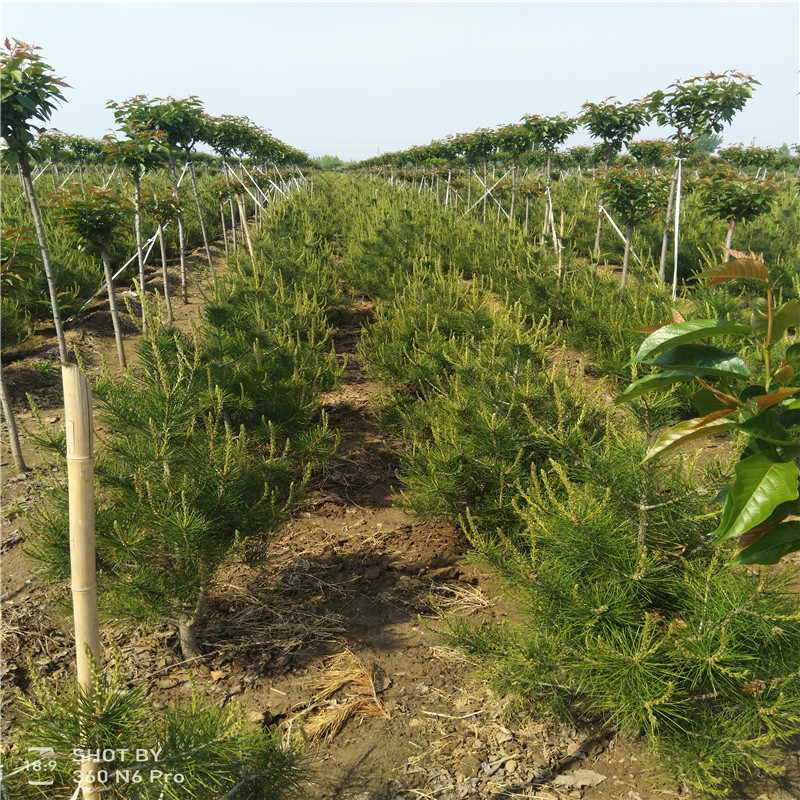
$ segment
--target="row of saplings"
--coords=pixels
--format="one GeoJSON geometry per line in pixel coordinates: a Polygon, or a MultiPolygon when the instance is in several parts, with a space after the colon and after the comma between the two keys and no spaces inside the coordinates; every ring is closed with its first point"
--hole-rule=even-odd
{"type": "MultiPolygon", "coordinates": [[[[99,600],[105,616],[138,626],[176,625],[184,660],[200,655],[196,632],[204,617],[216,571],[232,558],[262,559],[269,539],[302,491],[311,473],[335,446],[335,438],[319,420],[317,397],[336,385],[341,371],[329,350],[329,324],[311,282],[299,275],[283,276],[266,265],[277,256],[264,246],[257,259],[233,259],[205,306],[203,326],[188,336],[161,324],[157,307],[151,309],[136,360],[117,381],[105,373],[94,387],[95,407],[104,429],[96,454],[96,547],[99,600]]],[[[307,774],[306,761],[297,746],[281,744],[278,736],[249,725],[234,708],[209,708],[196,696],[191,707],[154,714],[144,697],[146,687],[124,682],[125,666],[119,663],[109,676],[98,670],[91,699],[78,689],[53,689],[33,671],[36,691],[26,700],[27,720],[21,730],[20,749],[8,759],[2,788],[10,798],[53,797],[54,790],[73,792],[81,754],[100,752],[98,778],[105,785],[103,797],[148,798],[280,798],[294,793],[307,774]],[[28,746],[49,748],[48,754],[31,766],[28,746]],[[56,781],[40,786],[31,785],[32,771],[56,781]],[[138,759],[140,752],[150,752],[146,763],[138,759]]],[[[28,546],[50,580],[62,582],[69,577],[69,533],[63,435],[41,434],[38,441],[53,453],[54,461],[42,475],[45,487],[30,527],[36,532],[28,546]]],[[[272,237],[291,254],[291,214],[283,213],[284,236],[272,237]]]]}
{"type": "Polygon", "coordinates": [[[526,324],[519,305],[509,304],[437,266],[436,255],[452,245],[434,238],[443,228],[425,224],[415,208],[415,223],[425,234],[413,239],[386,233],[403,230],[411,199],[395,196],[390,202],[372,203],[369,193],[358,226],[351,226],[347,278],[378,300],[378,315],[359,345],[363,362],[388,388],[382,416],[409,443],[402,455],[405,504],[421,515],[459,520],[475,546],[502,575],[519,601],[525,624],[482,627],[464,623],[452,627],[452,642],[492,664],[497,688],[519,695],[526,705],[603,720],[630,734],[644,733],[648,744],[689,786],[721,794],[738,773],[781,763],[781,745],[796,733],[800,712],[800,629],[797,596],[787,588],[793,574],[791,567],[751,569],[730,565],[731,543],[739,547],[738,563],[773,564],[800,545],[799,524],[786,519],[799,507],[797,466],[792,459],[800,426],[795,371],[800,352],[787,333],[800,308],[796,302],[774,303],[765,265],[743,256],[715,269],[715,283],[743,276],[767,289],[768,300],[755,303],[751,321],[677,320],[650,334],[634,362],[657,367],[620,395],[628,404],[608,407],[601,395],[552,365],[545,348],[559,337],[544,318],[537,326],[526,324]],[[684,462],[653,458],[688,440],[739,429],[751,441],[735,471],[714,461],[687,471],[684,462]],[[658,435],[673,398],[650,394],[653,389],[701,382],[707,387],[696,393],[687,420],[658,435]],[[723,333],[722,343],[742,353],[761,353],[767,363],[747,365],[739,353],[698,342],[723,333]],[[385,281],[375,284],[375,253],[381,253],[385,281]],[[732,486],[717,499],[719,485],[733,478],[732,486]]]}

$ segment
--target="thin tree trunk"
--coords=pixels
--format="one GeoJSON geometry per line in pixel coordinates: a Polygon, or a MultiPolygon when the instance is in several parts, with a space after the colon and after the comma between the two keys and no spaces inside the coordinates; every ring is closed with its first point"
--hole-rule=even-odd
{"type": "Polygon", "coordinates": [[[158,226],[158,233],[161,253],[164,300],[167,313],[168,322],[171,324],[174,318],[171,303],[166,248],[163,227],[160,223],[158,226]]]}
{"type": "Polygon", "coordinates": [[[191,614],[177,620],[182,656],[184,660],[201,657],[202,653],[196,636],[198,624],[202,621],[206,611],[206,604],[209,580],[208,575],[204,575],[201,581],[197,602],[195,608],[191,614]]]}
{"type": "Polygon", "coordinates": [[[488,169],[487,160],[488,159],[484,158],[483,163],[484,186],[483,207],[483,223],[486,224],[487,218],[487,213],[488,195],[487,191],[488,187],[488,169]]]}
{"type": "MultiPolygon", "coordinates": [[[[601,239],[604,221],[604,215],[603,211],[604,207],[604,195],[601,193],[598,206],[598,220],[596,232],[596,236],[593,251],[593,259],[597,260],[599,257],[601,239]]],[[[610,166],[611,158],[611,154],[607,148],[605,163],[605,169],[607,173],[610,166]]]]}
{"type": "Polygon", "coordinates": [[[546,198],[545,219],[543,231],[543,236],[546,237],[550,229],[550,217],[552,205],[551,192],[551,154],[548,150],[547,154],[546,171],[546,198]]]}
{"type": "Polygon", "coordinates": [[[622,275],[621,282],[621,287],[625,288],[627,281],[630,253],[631,252],[632,238],[634,229],[633,225],[629,223],[627,228],[627,232],[625,244],[622,275]]]}
{"type": "Polygon", "coordinates": [[[24,460],[21,448],[18,429],[10,398],[5,381],[4,374],[2,367],[0,365],[0,398],[5,424],[9,439],[9,443],[15,468],[19,472],[27,472],[28,468],[24,460]]]}
{"type": "Polygon", "coordinates": [[[232,196],[229,199],[229,207],[232,226],[231,228],[232,248],[235,253],[238,249],[236,221],[236,215],[232,196]]]}
{"type": "Polygon", "coordinates": [[[226,225],[225,215],[224,210],[224,206],[223,202],[220,202],[220,214],[224,244],[224,249],[226,260],[229,256],[228,239],[226,225]]]}
{"type": "Polygon", "coordinates": [[[199,221],[205,249],[210,270],[215,277],[213,261],[211,256],[207,233],[197,185],[194,167],[189,151],[187,149],[186,157],[189,168],[190,178],[197,210],[198,211],[199,221]]]}
{"type": "Polygon", "coordinates": [[[659,282],[663,285],[666,279],[666,263],[668,248],[669,233],[672,229],[672,224],[671,222],[674,206],[678,175],[676,168],[671,184],[666,217],[666,222],[662,242],[659,272],[659,282]]]}
{"type": "Polygon", "coordinates": [[[47,241],[42,219],[32,182],[30,166],[26,158],[20,157],[18,164],[21,179],[27,195],[42,256],[42,261],[48,287],[54,324],[61,362],[66,364],[70,361],[58,301],[58,294],[47,241]]]}
{"type": "Polygon", "coordinates": [[[102,258],[111,315],[120,366],[124,372],[127,368],[127,364],[121,330],[121,326],[117,309],[113,283],[113,273],[111,267],[109,254],[107,250],[103,250],[101,254],[102,258]]]}
{"type": "Polygon", "coordinates": [[[729,252],[728,252],[732,247],[734,231],[736,220],[734,217],[730,221],[725,244],[726,251],[724,261],[726,262],[730,260],[731,256],[729,252]]]}
{"type": "Polygon", "coordinates": [[[137,256],[139,271],[139,279],[141,296],[142,312],[142,321],[143,331],[147,333],[147,312],[145,298],[144,256],[143,252],[141,226],[141,178],[140,174],[137,170],[133,175],[134,185],[134,202],[135,206],[134,223],[137,256]]]}
{"type": "MultiPolygon", "coordinates": [[[[183,212],[179,211],[177,218],[179,246],[180,268],[180,276],[182,296],[184,304],[188,304],[188,291],[186,270],[185,251],[184,233],[183,212]]],[[[170,168],[173,180],[173,190],[177,196],[179,189],[174,155],[170,150],[169,157],[170,168]]]]}
{"type": "Polygon", "coordinates": [[[516,220],[514,219],[515,213],[516,189],[518,166],[515,162],[512,172],[512,184],[511,201],[509,221],[509,227],[513,229],[516,220]]]}
{"type": "Polygon", "coordinates": [[[526,196],[525,207],[525,212],[524,233],[526,237],[528,235],[530,210],[530,198],[526,196]]]}
{"type": "Polygon", "coordinates": [[[240,221],[251,259],[255,264],[255,258],[254,249],[246,216],[243,200],[241,196],[237,194],[236,197],[239,210],[240,221]]]}

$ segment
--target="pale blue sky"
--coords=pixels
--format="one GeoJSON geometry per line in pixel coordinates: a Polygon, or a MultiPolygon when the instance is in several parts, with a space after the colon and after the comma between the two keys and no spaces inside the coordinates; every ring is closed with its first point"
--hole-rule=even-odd
{"type": "MultiPolygon", "coordinates": [[[[753,75],[763,84],[724,134],[725,142],[777,146],[799,140],[800,3],[794,2],[296,2],[17,2],[2,0],[2,35],[42,46],[43,59],[71,84],[65,104],[52,116],[52,127],[97,138],[113,128],[113,116],[105,107],[106,99],[123,100],[136,94],[182,97],[198,95],[209,113],[246,115],[287,143],[315,155],[332,152],[349,161],[420,144],[452,134],[519,121],[525,113],[576,115],[584,101],[600,101],[611,95],[628,102],[680,79],[731,68],[753,75]]],[[[579,131],[566,145],[589,143],[588,135],[579,131]]],[[[668,132],[651,128],[643,136],[663,136],[668,132]]]]}

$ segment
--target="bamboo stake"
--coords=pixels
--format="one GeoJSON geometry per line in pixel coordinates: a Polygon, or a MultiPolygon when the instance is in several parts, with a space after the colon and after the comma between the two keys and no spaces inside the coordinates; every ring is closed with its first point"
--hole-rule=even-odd
{"type": "MultiPolygon", "coordinates": [[[[66,456],[69,498],[69,515],[71,582],[76,648],[77,682],[87,698],[92,699],[94,686],[93,671],[100,668],[102,652],[100,643],[96,580],[93,431],[91,392],[87,381],[77,364],[62,364],[66,434],[66,456]]],[[[98,761],[81,761],[81,788],[84,799],[92,797],[97,783],[98,761]]],[[[97,743],[86,742],[91,749],[97,749],[97,743]]]]}

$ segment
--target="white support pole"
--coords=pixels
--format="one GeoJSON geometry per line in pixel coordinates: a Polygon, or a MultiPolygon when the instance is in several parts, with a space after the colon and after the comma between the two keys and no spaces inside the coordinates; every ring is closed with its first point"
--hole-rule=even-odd
{"type": "MultiPolygon", "coordinates": [[[[502,177],[493,184],[491,188],[484,192],[484,194],[464,213],[464,217],[479,204],[480,204],[485,196],[490,195],[493,189],[509,174],[511,170],[508,170],[502,177]]],[[[479,176],[478,178],[480,183],[485,186],[479,176]]]]}
{"type": "Polygon", "coordinates": [[[104,181],[103,188],[106,189],[109,183],[112,179],[117,169],[118,165],[119,164],[115,164],[110,174],[106,180],[104,181]]]}
{"type": "MultiPolygon", "coordinates": [[[[242,180],[240,176],[233,169],[232,171],[231,171],[233,175],[239,182],[253,201],[263,210],[266,210],[252,193],[247,186],[242,180]]],[[[244,170],[244,166],[242,163],[242,167],[244,170]]]]}
{"type": "MultiPolygon", "coordinates": [[[[601,207],[601,209],[604,213],[615,230],[623,241],[623,243],[627,241],[626,237],[622,232],[608,212],[605,207],[601,207]]],[[[639,264],[641,265],[641,261],[633,249],[631,248],[631,253],[639,264]]]]}
{"type": "Polygon", "coordinates": [[[59,189],[62,189],[66,183],[78,168],[77,164],[68,174],[64,180],[62,182],[59,187],[59,189]]]}

